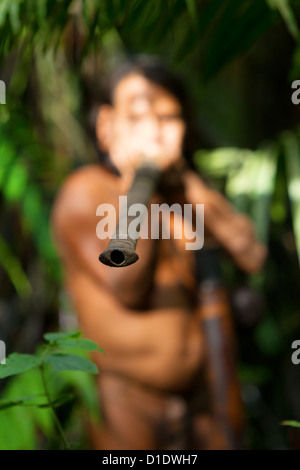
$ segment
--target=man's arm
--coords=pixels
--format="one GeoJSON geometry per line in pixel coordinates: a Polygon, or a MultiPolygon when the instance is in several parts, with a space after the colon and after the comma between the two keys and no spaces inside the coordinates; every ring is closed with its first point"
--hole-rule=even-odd
{"type": "Polygon", "coordinates": [[[205,227],[217,242],[226,249],[240,268],[247,272],[252,273],[261,269],[265,260],[267,253],[267,248],[256,237],[252,221],[247,216],[236,211],[234,207],[218,192],[208,187],[195,172],[188,170],[183,173],[183,180],[185,196],[188,202],[194,204],[204,204],[204,219],[205,227]]]}

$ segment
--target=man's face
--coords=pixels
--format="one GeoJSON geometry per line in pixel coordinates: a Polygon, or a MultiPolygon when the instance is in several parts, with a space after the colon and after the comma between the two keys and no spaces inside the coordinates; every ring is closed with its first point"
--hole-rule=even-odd
{"type": "Polygon", "coordinates": [[[113,103],[113,107],[104,107],[100,108],[97,128],[100,145],[104,143],[112,161],[122,174],[130,173],[145,160],[153,160],[162,170],[167,168],[182,158],[182,148],[185,131],[185,124],[182,118],[182,111],[180,103],[170,92],[137,74],[131,74],[120,81],[115,88],[113,103]]]}

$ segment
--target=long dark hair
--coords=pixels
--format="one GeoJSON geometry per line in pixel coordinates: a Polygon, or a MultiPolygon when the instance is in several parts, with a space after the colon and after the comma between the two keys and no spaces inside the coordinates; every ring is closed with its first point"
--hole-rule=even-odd
{"type": "MultiPolygon", "coordinates": [[[[94,134],[95,143],[97,142],[95,130],[95,126],[96,110],[100,104],[109,104],[113,105],[114,91],[118,83],[127,76],[134,73],[138,74],[150,81],[162,87],[174,96],[179,102],[181,106],[183,118],[186,124],[186,132],[183,145],[184,156],[189,166],[194,168],[192,159],[194,151],[197,149],[197,138],[191,106],[187,91],[182,79],[178,74],[171,72],[171,68],[167,64],[162,58],[143,54],[130,57],[127,61],[120,64],[115,68],[113,72],[102,78],[101,95],[101,103],[94,104],[93,111],[94,115],[90,113],[90,129],[94,134]]],[[[98,148],[98,152],[101,163],[110,165],[108,155],[98,148]]]]}

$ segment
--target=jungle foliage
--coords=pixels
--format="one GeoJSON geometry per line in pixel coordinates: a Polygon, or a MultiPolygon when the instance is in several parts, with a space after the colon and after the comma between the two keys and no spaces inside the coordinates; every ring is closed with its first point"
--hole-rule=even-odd
{"type": "MultiPolygon", "coordinates": [[[[6,342],[8,351],[33,354],[45,331],[55,328],[73,328],[72,317],[61,286],[61,272],[51,240],[49,221],[51,205],[59,186],[67,174],[79,165],[97,161],[97,153],[89,131],[92,112],[99,99],[99,83],[101,76],[127,54],[145,52],[163,55],[184,78],[195,106],[196,125],[199,137],[195,160],[200,172],[241,210],[249,214],[255,222],[258,235],[269,246],[269,257],[263,272],[255,276],[245,276],[224,256],[224,278],[232,295],[239,344],[240,376],[249,418],[248,444],[255,448],[274,448],[299,447],[299,433],[285,432],[279,425],[280,420],[300,420],[300,378],[298,370],[290,361],[291,343],[300,332],[299,290],[300,232],[300,147],[299,111],[291,102],[291,82],[300,76],[300,47],[299,32],[300,4],[298,0],[126,0],[0,0],[0,79],[6,83],[6,104],[0,106],[0,338],[6,342]]],[[[26,408],[15,407],[0,414],[0,422],[23,423],[19,435],[0,436],[0,448],[35,448],[42,445],[40,432],[47,434],[53,424],[48,417],[25,418],[26,408]]],[[[12,400],[19,388],[28,389],[28,395],[37,393],[35,372],[31,371],[10,381],[0,382],[5,400],[12,400]]],[[[81,381],[74,379],[79,390],[81,381]]]]}

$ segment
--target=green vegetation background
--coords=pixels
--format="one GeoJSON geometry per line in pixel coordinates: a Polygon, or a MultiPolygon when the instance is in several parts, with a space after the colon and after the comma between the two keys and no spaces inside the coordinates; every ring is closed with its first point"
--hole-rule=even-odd
{"type": "MultiPolygon", "coordinates": [[[[263,272],[255,276],[245,276],[224,256],[223,264],[225,280],[231,293],[238,341],[240,380],[248,417],[247,440],[250,449],[300,448],[300,431],[293,428],[281,428],[280,421],[288,419],[300,420],[300,368],[291,363],[291,343],[300,337],[299,274],[300,244],[300,172],[299,107],[291,103],[292,81],[300,78],[300,38],[299,34],[300,2],[284,0],[125,0],[0,0],[0,79],[6,83],[6,104],[0,104],[0,339],[6,342],[8,352],[34,352],[46,330],[75,328],[73,317],[61,286],[61,273],[49,234],[49,213],[55,194],[66,175],[80,165],[98,161],[90,128],[99,97],[99,84],[101,76],[128,53],[145,52],[161,54],[186,81],[194,105],[199,139],[195,162],[202,174],[240,209],[248,213],[255,223],[259,237],[269,245],[269,257],[263,272]]],[[[24,407],[0,413],[0,448],[55,448],[55,432],[49,418],[24,407]],[[52,440],[44,439],[50,433],[52,440]]],[[[20,389],[36,394],[36,378],[25,374],[14,381],[0,381],[2,397],[14,397],[20,389]]],[[[60,410],[65,426],[80,439],[82,429],[77,429],[79,406],[73,404],[60,410]]],[[[78,392],[83,382],[67,379],[78,392]]],[[[81,404],[85,402],[84,394],[77,393],[81,404]]]]}

